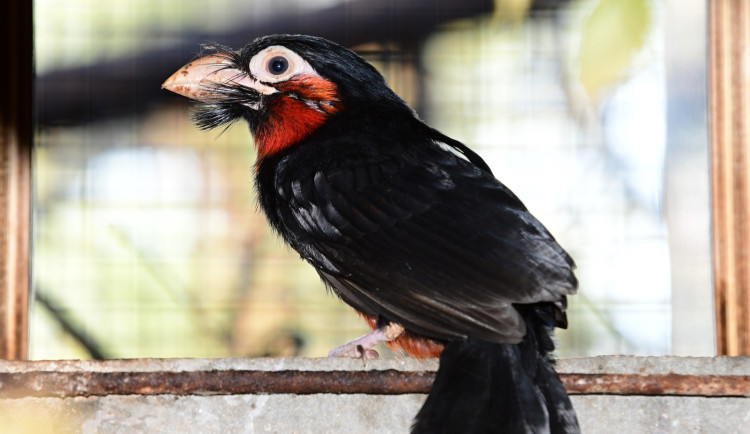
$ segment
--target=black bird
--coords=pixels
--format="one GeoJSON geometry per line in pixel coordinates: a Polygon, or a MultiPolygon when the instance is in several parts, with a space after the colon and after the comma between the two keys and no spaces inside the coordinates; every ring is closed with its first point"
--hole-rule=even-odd
{"type": "Polygon", "coordinates": [[[322,38],[299,35],[272,35],[256,39],[239,51],[217,46],[214,54],[192,61],[167,80],[162,87],[201,102],[193,119],[204,130],[246,120],[258,147],[255,180],[261,207],[274,230],[317,270],[325,285],[365,318],[374,331],[330,352],[331,356],[378,357],[372,347],[381,341],[417,357],[440,356],[440,366],[431,392],[412,425],[413,433],[570,433],[579,431],[575,413],[563,385],[553,370],[553,327],[566,327],[566,296],[577,292],[573,260],[509,189],[497,180],[486,163],[468,147],[424,124],[407,104],[391,90],[376,69],[352,51],[322,38]]]}

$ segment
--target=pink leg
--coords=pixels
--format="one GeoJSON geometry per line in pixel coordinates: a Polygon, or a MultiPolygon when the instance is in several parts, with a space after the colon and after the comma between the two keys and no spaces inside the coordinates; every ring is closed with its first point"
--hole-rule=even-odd
{"type": "Polygon", "coordinates": [[[369,359],[375,359],[380,356],[372,347],[383,342],[389,342],[399,337],[404,332],[404,328],[400,325],[396,323],[389,323],[388,325],[378,328],[367,334],[353,341],[341,346],[335,348],[330,351],[328,357],[345,357],[369,359]]]}

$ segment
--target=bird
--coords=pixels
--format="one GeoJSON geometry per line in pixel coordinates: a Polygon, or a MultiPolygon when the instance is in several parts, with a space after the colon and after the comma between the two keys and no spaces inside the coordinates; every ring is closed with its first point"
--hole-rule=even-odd
{"type": "Polygon", "coordinates": [[[272,229],[316,270],[325,287],[358,312],[373,331],[330,352],[329,356],[377,358],[373,345],[383,343],[414,357],[440,357],[432,388],[410,427],[413,433],[579,433],[577,416],[554,366],[554,327],[567,328],[567,296],[578,292],[574,261],[514,193],[496,178],[487,163],[466,145],[427,125],[388,85],[376,68],[350,49],[323,38],[308,35],[276,34],[257,38],[238,51],[222,45],[211,46],[168,78],[161,87],[196,101],[192,119],[199,128],[208,130],[244,121],[248,124],[257,152],[254,175],[259,205],[272,229]]]}

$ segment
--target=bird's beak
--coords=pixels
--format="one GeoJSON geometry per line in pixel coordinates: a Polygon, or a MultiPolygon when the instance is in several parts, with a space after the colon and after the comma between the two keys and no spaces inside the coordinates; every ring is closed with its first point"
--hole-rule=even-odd
{"type": "Polygon", "coordinates": [[[240,86],[257,91],[259,86],[267,88],[239,70],[235,69],[227,57],[220,55],[209,55],[190,62],[175,73],[162,84],[162,88],[201,102],[212,103],[227,97],[226,88],[240,86]]]}

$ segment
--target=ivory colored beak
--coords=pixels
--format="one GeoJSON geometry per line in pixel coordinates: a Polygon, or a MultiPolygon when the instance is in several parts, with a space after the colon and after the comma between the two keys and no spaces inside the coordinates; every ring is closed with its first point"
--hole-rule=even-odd
{"type": "Polygon", "coordinates": [[[161,87],[165,89],[198,101],[210,102],[221,96],[215,90],[218,86],[228,84],[246,84],[242,83],[249,80],[246,75],[231,67],[229,60],[219,55],[209,55],[188,63],[164,82],[161,87]]]}

